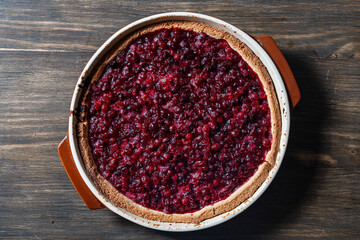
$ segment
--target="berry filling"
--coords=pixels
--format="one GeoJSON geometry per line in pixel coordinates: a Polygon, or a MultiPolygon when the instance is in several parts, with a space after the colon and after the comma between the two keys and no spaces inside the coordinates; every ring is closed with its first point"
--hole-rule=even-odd
{"type": "Polygon", "coordinates": [[[100,174],[120,192],[135,202],[145,207],[167,213],[186,213],[193,212],[227,198],[249,179],[264,161],[272,141],[270,112],[266,94],[257,75],[235,50],[224,40],[216,39],[205,34],[179,28],[157,30],[139,37],[134,40],[109,64],[101,77],[91,85],[88,100],[89,139],[93,158],[100,174]]]}

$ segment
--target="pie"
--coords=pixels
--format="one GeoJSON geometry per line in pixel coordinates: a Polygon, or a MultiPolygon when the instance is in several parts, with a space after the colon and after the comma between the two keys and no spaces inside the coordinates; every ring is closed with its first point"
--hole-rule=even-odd
{"type": "Polygon", "coordinates": [[[279,148],[281,125],[279,106],[272,81],[264,65],[244,43],[230,34],[211,26],[196,22],[172,21],[151,25],[131,33],[124,38],[107,54],[86,79],[77,112],[77,121],[76,130],[78,145],[88,175],[100,192],[113,204],[145,219],[167,222],[197,223],[232,210],[251,197],[262,184],[274,166],[279,148]]]}

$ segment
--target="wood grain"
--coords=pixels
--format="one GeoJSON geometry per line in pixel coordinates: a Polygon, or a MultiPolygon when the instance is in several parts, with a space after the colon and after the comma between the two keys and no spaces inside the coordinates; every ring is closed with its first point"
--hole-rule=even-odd
{"type": "Polygon", "coordinates": [[[93,239],[284,239],[295,238],[360,239],[360,107],[360,1],[353,1],[219,1],[177,1],[173,0],[97,1],[84,0],[80,1],[0,1],[0,214],[0,238],[52,239],[56,238],[93,239]],[[104,209],[93,211],[87,209],[74,189],[63,168],[57,154],[57,146],[66,134],[70,101],[77,79],[86,63],[99,46],[117,30],[133,21],[152,14],[170,11],[191,11],[207,14],[224,20],[255,36],[268,35],[273,37],[289,62],[300,87],[302,98],[297,108],[292,112],[291,135],[287,153],[279,173],[270,187],[258,201],[241,215],[223,224],[207,230],[189,233],[167,233],[146,229],[136,225],[104,209]]]}

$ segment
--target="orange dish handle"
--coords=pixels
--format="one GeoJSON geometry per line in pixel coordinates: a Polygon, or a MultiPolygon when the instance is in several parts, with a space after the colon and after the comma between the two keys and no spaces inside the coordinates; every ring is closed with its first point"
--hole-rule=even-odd
{"type": "Polygon", "coordinates": [[[269,36],[262,36],[260,37],[254,37],[254,38],[264,49],[269,55],[275,64],[279,71],[286,86],[291,102],[293,108],[297,105],[301,97],[300,91],[296,81],[292,72],[286,60],[281,51],[273,39],[269,36]]]}
{"type": "Polygon", "coordinates": [[[104,208],[103,204],[95,197],[82,178],[76,167],[71,151],[70,147],[69,138],[68,134],[59,145],[58,148],[58,152],[63,165],[72,183],[80,196],[86,205],[90,209],[97,209],[104,208]]]}

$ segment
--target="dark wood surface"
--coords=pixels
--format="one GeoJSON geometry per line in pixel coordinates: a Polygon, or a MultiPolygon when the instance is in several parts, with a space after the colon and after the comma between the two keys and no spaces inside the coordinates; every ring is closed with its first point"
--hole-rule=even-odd
{"type": "Polygon", "coordinates": [[[350,1],[198,1],[191,0],[127,1],[51,1],[0,1],[0,237],[7,239],[16,238],[46,239],[50,238],[101,239],[286,239],[293,238],[360,239],[360,14],[360,2],[356,0],[350,1]],[[57,146],[67,132],[70,100],[78,77],[86,63],[99,46],[117,30],[137,19],[154,14],[168,11],[191,11],[207,14],[224,20],[255,36],[270,35],[275,39],[292,68],[302,93],[301,102],[292,113],[290,141],[284,161],[277,176],[270,187],[256,203],[243,213],[230,221],[207,230],[189,233],[168,233],[147,229],[132,223],[105,209],[99,210],[88,210],[74,189],[63,168],[57,153],[57,146]]]}

